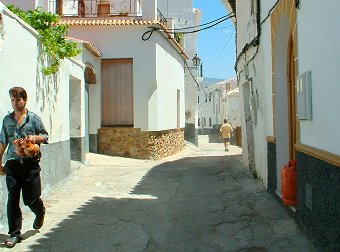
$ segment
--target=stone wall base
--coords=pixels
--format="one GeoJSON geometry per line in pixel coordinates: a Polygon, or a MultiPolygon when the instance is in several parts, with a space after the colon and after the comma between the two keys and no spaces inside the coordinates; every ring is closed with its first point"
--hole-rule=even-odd
{"type": "Polygon", "coordinates": [[[109,155],[129,157],[143,159],[147,159],[158,160],[176,153],[182,150],[184,146],[184,129],[175,129],[160,131],[142,131],[136,128],[118,127],[114,127],[112,128],[100,128],[98,134],[98,149],[99,153],[109,155]]]}

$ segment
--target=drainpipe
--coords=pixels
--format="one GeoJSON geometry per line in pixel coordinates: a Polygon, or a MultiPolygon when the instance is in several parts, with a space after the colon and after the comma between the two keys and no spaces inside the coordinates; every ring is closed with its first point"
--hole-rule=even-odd
{"type": "Polygon", "coordinates": [[[260,40],[261,30],[261,16],[260,18],[261,14],[260,16],[261,12],[261,9],[260,0],[257,0],[257,35],[259,38],[260,40]]]}
{"type": "Polygon", "coordinates": [[[142,7],[143,19],[146,20],[157,20],[157,0],[145,0],[147,1],[142,1],[142,7]]]}

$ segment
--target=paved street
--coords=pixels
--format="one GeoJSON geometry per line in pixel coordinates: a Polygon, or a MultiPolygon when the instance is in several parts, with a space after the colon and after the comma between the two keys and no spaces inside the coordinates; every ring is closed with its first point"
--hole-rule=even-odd
{"type": "MultiPolygon", "coordinates": [[[[35,216],[25,208],[23,235],[25,239],[11,251],[126,251],[141,251],[145,252],[158,251],[184,252],[197,251],[291,251],[316,251],[281,206],[268,194],[263,186],[258,180],[254,180],[241,164],[241,148],[232,145],[229,152],[225,152],[222,144],[209,144],[204,137],[200,137],[200,148],[189,145],[180,153],[160,161],[149,161],[105,156],[94,154],[89,155],[90,164],[79,169],[51,195],[44,198],[47,210],[45,224],[39,233],[30,228],[35,216]]],[[[5,240],[7,229],[1,229],[1,240],[5,240]]]]}

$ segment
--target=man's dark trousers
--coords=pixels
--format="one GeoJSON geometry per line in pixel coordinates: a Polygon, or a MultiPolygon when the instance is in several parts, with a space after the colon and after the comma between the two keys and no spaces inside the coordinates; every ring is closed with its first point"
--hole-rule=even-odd
{"type": "Polygon", "coordinates": [[[36,216],[41,216],[45,214],[45,210],[42,199],[40,198],[41,194],[41,186],[40,169],[39,162],[35,159],[28,159],[21,162],[12,160],[6,163],[6,182],[8,190],[7,215],[8,215],[9,234],[12,236],[20,236],[21,232],[22,224],[22,213],[20,207],[20,193],[22,189],[23,200],[25,205],[27,205],[36,216]]]}

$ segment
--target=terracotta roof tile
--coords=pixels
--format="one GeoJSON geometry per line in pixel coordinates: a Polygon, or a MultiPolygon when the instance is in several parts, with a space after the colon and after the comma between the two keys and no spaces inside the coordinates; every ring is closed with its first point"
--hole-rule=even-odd
{"type": "Polygon", "coordinates": [[[68,18],[64,18],[58,23],[63,24],[65,24],[73,26],[84,26],[111,25],[146,25],[159,24],[160,22],[156,20],[145,20],[125,19],[92,19],[68,18]]]}
{"type": "Polygon", "coordinates": [[[105,26],[136,25],[158,25],[161,29],[163,31],[163,35],[165,35],[170,42],[180,53],[185,59],[188,59],[188,55],[186,54],[184,50],[178,42],[174,39],[172,35],[162,23],[157,20],[148,20],[126,19],[111,19],[105,18],[107,19],[77,18],[62,18],[60,22],[58,23],[62,24],[66,24],[72,26],[105,26]]]}
{"type": "Polygon", "coordinates": [[[86,47],[91,53],[97,57],[101,57],[102,54],[101,53],[90,41],[86,41],[79,39],[71,37],[67,37],[65,38],[71,40],[76,41],[82,43],[83,43],[84,47],[86,47]]]}

